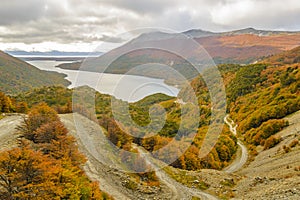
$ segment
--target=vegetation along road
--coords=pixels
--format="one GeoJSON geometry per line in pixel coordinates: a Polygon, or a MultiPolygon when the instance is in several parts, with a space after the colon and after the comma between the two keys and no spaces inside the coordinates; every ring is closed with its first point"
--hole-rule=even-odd
{"type": "MultiPolygon", "coordinates": [[[[238,142],[237,143],[239,147],[239,149],[237,153],[236,159],[232,162],[232,164],[225,168],[224,171],[230,173],[236,172],[237,171],[242,168],[247,161],[248,157],[248,152],[246,147],[238,138],[238,142]]],[[[236,131],[237,126],[229,117],[229,115],[228,115],[224,118],[224,122],[229,126],[231,132],[235,135],[237,135],[237,129],[236,131]]]]}

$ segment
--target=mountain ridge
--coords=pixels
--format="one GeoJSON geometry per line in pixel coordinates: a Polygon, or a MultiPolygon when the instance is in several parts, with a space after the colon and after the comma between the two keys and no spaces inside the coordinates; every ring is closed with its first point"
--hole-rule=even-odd
{"type": "Polygon", "coordinates": [[[65,79],[66,75],[60,74],[56,72],[50,72],[41,70],[21,60],[1,51],[0,52],[0,71],[1,75],[0,80],[1,91],[7,94],[12,95],[38,87],[54,85],[60,85],[67,86],[71,83],[65,79]]]}
{"type": "Polygon", "coordinates": [[[164,33],[166,38],[166,34],[172,35],[175,37],[178,35],[184,35],[195,38],[213,36],[225,36],[236,35],[249,34],[263,36],[277,35],[284,34],[295,34],[300,33],[300,31],[285,31],[269,30],[265,30],[257,29],[250,27],[246,28],[229,31],[210,31],[202,29],[192,29],[184,31],[180,33],[168,33],[160,31],[158,31],[146,33],[141,34],[140,36],[143,36],[143,34],[147,34],[149,38],[150,33],[151,34],[157,34],[155,35],[161,34],[162,36],[164,33]]]}
{"type": "MultiPolygon", "coordinates": [[[[184,75],[188,75],[188,79],[194,77],[190,77],[192,70],[187,67],[186,59],[199,63],[215,62],[215,64],[224,64],[228,63],[243,64],[249,64],[265,58],[271,55],[277,54],[283,51],[288,50],[300,45],[300,32],[264,31],[251,28],[244,29],[227,32],[217,33],[195,29],[181,33],[173,33],[154,32],[144,33],[133,39],[127,43],[104,54],[94,59],[90,59],[83,62],[84,66],[81,70],[99,72],[123,74],[138,66],[148,63],[159,63],[165,65],[174,64],[170,66],[184,75]],[[196,44],[200,47],[196,50],[195,48],[196,44]],[[172,49],[173,52],[168,52],[168,49],[172,49]],[[184,54],[185,59],[180,57],[184,54]],[[113,61],[113,63],[108,62],[113,61]]],[[[59,68],[77,70],[82,66],[82,62],[76,63],[58,65],[59,68]]],[[[148,69],[147,73],[139,73],[133,75],[142,75],[146,74],[151,77],[162,78],[162,73],[151,74],[148,69]]]]}

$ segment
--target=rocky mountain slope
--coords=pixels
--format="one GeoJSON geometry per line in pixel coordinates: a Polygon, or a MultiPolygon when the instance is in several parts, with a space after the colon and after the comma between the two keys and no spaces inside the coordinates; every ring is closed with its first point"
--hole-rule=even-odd
{"type": "Polygon", "coordinates": [[[282,141],[275,147],[265,151],[261,149],[255,159],[247,166],[243,168],[237,174],[241,176],[242,178],[234,188],[236,194],[235,199],[255,199],[268,200],[283,199],[296,200],[300,198],[300,155],[299,157],[300,150],[300,145],[295,142],[300,140],[300,111],[294,114],[285,118],[285,119],[289,121],[290,125],[280,132],[275,135],[281,137],[282,141]]]}

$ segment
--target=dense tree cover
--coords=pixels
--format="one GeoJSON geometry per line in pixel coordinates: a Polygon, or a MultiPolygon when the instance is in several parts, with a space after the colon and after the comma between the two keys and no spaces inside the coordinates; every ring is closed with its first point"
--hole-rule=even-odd
{"type": "Polygon", "coordinates": [[[29,108],[39,103],[44,102],[55,110],[59,113],[68,113],[72,112],[72,90],[59,86],[52,86],[48,87],[44,87],[38,88],[22,93],[21,93],[15,97],[17,103],[18,102],[27,102],[29,108]]]}
{"type": "Polygon", "coordinates": [[[169,161],[170,157],[169,153],[177,155],[178,159],[170,165],[178,168],[190,170],[197,170],[207,168],[220,169],[228,165],[229,162],[233,159],[237,149],[237,141],[236,137],[231,134],[227,127],[225,127],[216,144],[211,151],[206,157],[202,158],[199,157],[199,152],[205,135],[207,131],[207,126],[202,126],[204,127],[199,128],[198,133],[195,137],[192,143],[185,152],[180,151],[182,144],[179,140],[178,143],[176,140],[168,150],[168,154],[164,155],[160,153],[162,153],[161,148],[169,144],[172,138],[157,135],[143,140],[142,145],[143,147],[151,152],[155,152],[154,156],[155,156],[167,162],[169,161]]]}
{"type": "Polygon", "coordinates": [[[255,65],[251,65],[240,68],[236,73],[235,78],[228,84],[226,92],[227,92],[228,102],[230,103],[235,101],[239,96],[243,96],[256,90],[256,85],[263,82],[266,78],[265,76],[261,75],[261,73],[266,67],[266,65],[261,64],[257,64],[255,65]]]}
{"type": "MultiPolygon", "coordinates": [[[[166,113],[166,120],[163,128],[159,131],[157,135],[141,140],[139,144],[149,151],[155,152],[153,155],[168,163],[172,156],[168,155],[164,155],[165,151],[161,151],[159,150],[169,144],[175,136],[172,145],[167,152],[177,155],[178,159],[170,165],[178,168],[190,170],[196,170],[204,168],[209,168],[220,169],[228,165],[229,162],[233,159],[237,149],[237,142],[236,137],[231,134],[227,127],[225,127],[216,144],[208,155],[204,158],[199,158],[199,152],[208,128],[210,117],[210,100],[207,88],[202,79],[200,78],[192,81],[192,86],[197,96],[200,112],[199,126],[194,129],[193,123],[198,120],[193,119],[189,119],[189,116],[184,116],[194,110],[192,106],[198,106],[191,103],[181,104],[174,101],[176,99],[165,99],[160,95],[155,95],[157,99],[162,99],[158,101],[159,105],[165,109],[166,113]],[[183,152],[181,150],[184,145],[184,136],[190,132],[184,133],[181,132],[186,130],[198,132],[187,151],[183,152]],[[180,124],[185,117],[189,123],[180,124]],[[182,129],[182,126],[188,126],[185,128],[182,129]]],[[[138,124],[145,125],[145,122],[149,123],[149,108],[151,104],[147,104],[147,98],[142,101],[133,104],[131,113],[138,124]]],[[[188,97],[188,90],[181,90],[180,96],[188,97]]],[[[187,97],[186,101],[190,101],[187,97]]]]}
{"type": "Polygon", "coordinates": [[[100,191],[98,183],[90,181],[84,173],[81,167],[85,162],[85,157],[79,151],[76,145],[75,140],[72,136],[68,135],[68,131],[60,121],[56,111],[51,108],[44,102],[33,107],[29,112],[19,129],[20,134],[25,138],[21,140],[20,147],[0,153],[0,195],[1,199],[21,200],[24,199],[74,199],[82,200],[87,199],[111,199],[108,195],[100,191]]]}
{"type": "MultiPolygon", "coordinates": [[[[267,143],[265,148],[270,148],[271,145],[279,141],[276,137],[269,138],[288,124],[281,119],[290,114],[300,110],[300,69],[299,64],[293,64],[291,65],[287,65],[277,66],[269,65],[260,72],[255,79],[260,81],[252,82],[252,87],[253,89],[239,96],[235,101],[230,103],[230,112],[235,122],[239,123],[238,130],[249,144],[258,145],[264,145],[266,141],[267,143]]],[[[237,77],[235,77],[231,83],[227,85],[229,92],[233,88],[240,88],[241,83],[237,82],[237,77]]],[[[245,67],[249,68],[252,66],[244,66],[236,74],[236,76],[244,71],[245,67]]],[[[244,75],[247,76],[248,72],[244,75]]]]}
{"type": "Polygon", "coordinates": [[[107,117],[103,116],[105,117],[101,117],[98,121],[101,126],[107,130],[107,133],[106,133],[109,140],[115,145],[122,148],[123,146],[128,145],[130,146],[132,142],[133,138],[127,135],[112,118],[107,117]]]}
{"type": "Polygon", "coordinates": [[[248,131],[245,135],[245,140],[250,144],[258,145],[264,143],[266,139],[275,134],[281,130],[288,125],[288,122],[283,120],[277,119],[272,119],[262,123],[262,125],[257,128],[253,128],[248,131]]]}
{"type": "Polygon", "coordinates": [[[0,92],[0,113],[9,113],[13,112],[22,113],[27,113],[28,109],[28,106],[26,102],[22,101],[17,101],[13,98],[4,94],[3,92],[0,92]]]}
{"type": "Polygon", "coordinates": [[[49,107],[44,103],[43,103],[31,109],[32,110],[28,113],[28,117],[24,119],[24,120],[23,124],[19,127],[18,128],[22,134],[25,138],[34,142],[36,142],[36,140],[35,131],[40,127],[45,124],[51,123],[52,122],[59,121],[59,118],[56,111],[49,107]]]}
{"type": "Polygon", "coordinates": [[[12,111],[13,111],[13,107],[12,102],[10,98],[11,97],[6,96],[4,93],[0,92],[0,113],[8,113],[12,111]]]}
{"type": "Polygon", "coordinates": [[[90,88],[85,86],[74,89],[69,89],[64,87],[58,86],[52,86],[48,87],[43,87],[39,88],[26,92],[20,94],[15,97],[16,102],[26,102],[29,108],[39,103],[44,102],[46,103],[60,114],[67,113],[71,113],[74,109],[74,112],[79,112],[89,117],[91,113],[95,113],[99,115],[111,116],[111,98],[114,98],[109,95],[99,93],[90,88]],[[95,94],[94,96],[94,100],[90,98],[87,94],[91,92],[95,94]],[[76,99],[76,102],[72,102],[73,99],[76,99]]]}
{"type": "Polygon", "coordinates": [[[109,117],[103,115],[98,121],[101,126],[106,129],[106,133],[107,137],[113,144],[122,149],[120,153],[121,160],[123,163],[129,170],[137,172],[136,174],[129,174],[132,176],[140,180],[148,185],[152,185],[159,186],[159,182],[158,178],[155,173],[156,172],[149,170],[151,169],[150,165],[146,163],[145,159],[142,158],[139,153],[135,148],[132,148],[132,143],[134,138],[123,131],[116,122],[116,121],[109,117]]]}

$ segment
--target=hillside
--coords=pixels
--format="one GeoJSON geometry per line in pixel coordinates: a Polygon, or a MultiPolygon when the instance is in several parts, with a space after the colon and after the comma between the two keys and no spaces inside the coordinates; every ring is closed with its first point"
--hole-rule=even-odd
{"type": "MultiPolygon", "coordinates": [[[[228,32],[217,33],[200,30],[192,30],[184,32],[181,34],[156,32],[144,33],[120,47],[112,50],[96,59],[92,59],[85,61],[83,66],[80,65],[83,63],[64,64],[57,66],[66,69],[77,69],[81,66],[82,70],[122,74],[128,72],[136,66],[148,63],[157,63],[169,65],[187,78],[195,77],[192,67],[180,56],[193,60],[194,62],[206,65],[209,64],[210,56],[216,64],[233,63],[248,64],[264,58],[293,48],[300,45],[300,32],[284,32],[256,30],[251,28],[228,32]],[[202,46],[205,50],[191,48],[192,45],[191,38],[202,46]],[[166,51],[177,52],[177,55],[166,51]],[[147,47],[151,49],[139,49],[147,47]]],[[[163,73],[156,73],[145,70],[142,72],[138,70],[132,73],[156,77],[161,77],[163,73]]]]}
{"type": "Polygon", "coordinates": [[[13,57],[1,51],[0,52],[0,85],[1,91],[11,95],[30,90],[34,88],[45,86],[56,85],[61,85],[65,86],[69,85],[69,81],[65,80],[65,75],[54,72],[49,72],[40,70],[33,66],[23,61],[13,57]]]}
{"type": "Polygon", "coordinates": [[[282,138],[282,141],[274,147],[266,150],[259,148],[259,152],[254,161],[249,164],[249,166],[243,168],[239,173],[243,178],[239,182],[234,189],[236,190],[236,199],[257,199],[266,200],[281,199],[298,200],[300,195],[299,179],[300,171],[300,144],[299,146],[300,137],[299,133],[300,127],[300,111],[286,117],[283,119],[288,121],[290,125],[283,130],[275,134],[276,137],[282,138]]]}
{"type": "MultiPolygon", "coordinates": [[[[299,47],[292,50],[273,56],[258,64],[242,66],[238,65],[220,65],[219,68],[223,76],[226,87],[228,105],[228,113],[233,120],[238,139],[242,141],[246,145],[250,157],[245,165],[234,174],[239,176],[237,180],[232,187],[234,192],[233,199],[295,199],[299,199],[300,194],[299,179],[300,164],[299,155],[299,143],[300,139],[299,130],[299,120],[300,100],[299,96],[300,76],[299,62],[297,59],[299,47]]],[[[201,79],[199,77],[192,82],[201,83],[201,79]]]]}
{"type": "Polygon", "coordinates": [[[283,52],[277,55],[271,56],[262,61],[263,62],[265,62],[270,63],[275,65],[286,64],[290,64],[299,63],[300,61],[300,46],[298,47],[297,47],[288,51],[283,52]]]}

